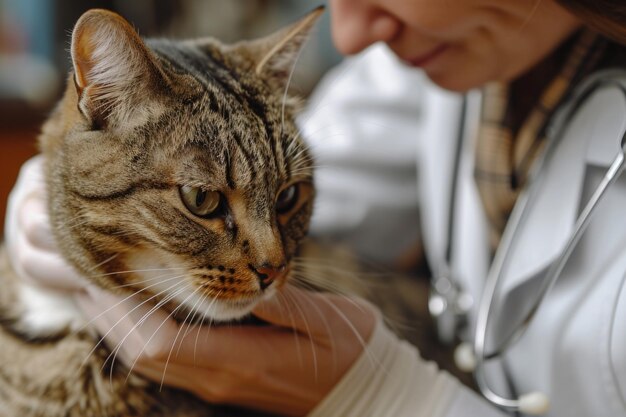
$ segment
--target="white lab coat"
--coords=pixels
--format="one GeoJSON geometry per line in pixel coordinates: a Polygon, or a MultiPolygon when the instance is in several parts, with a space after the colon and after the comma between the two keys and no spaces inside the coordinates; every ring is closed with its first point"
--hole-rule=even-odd
{"type": "MultiPolygon", "coordinates": [[[[318,172],[319,210],[313,222],[313,233],[325,233],[340,225],[347,241],[367,242],[369,252],[378,245],[376,228],[359,229],[362,224],[384,219],[383,229],[391,228],[396,234],[410,217],[417,218],[418,204],[421,218],[421,234],[429,263],[435,274],[444,266],[450,220],[451,185],[455,172],[459,175],[453,211],[452,260],[450,267],[456,280],[475,299],[466,336],[471,342],[477,306],[489,265],[487,222],[473,180],[473,144],[480,100],[478,92],[469,94],[464,126],[460,126],[462,97],[436,88],[417,72],[402,67],[383,46],[376,46],[336,71],[314,96],[312,108],[325,108],[325,113],[309,110],[301,120],[302,129],[313,144],[320,164],[318,172]],[[342,131],[340,146],[332,145],[333,137],[319,133],[322,127],[331,133],[337,119],[342,131]],[[398,166],[417,163],[416,193],[407,191],[412,171],[398,166]],[[458,167],[455,171],[455,153],[460,131],[464,134],[458,167]],[[389,129],[370,130],[363,123],[376,118],[376,124],[389,129]],[[365,189],[370,198],[349,198],[365,189]],[[387,206],[381,209],[376,196],[384,196],[387,206]],[[340,207],[332,196],[344,196],[340,207]],[[373,180],[377,173],[385,173],[389,169],[383,179],[373,180]],[[393,183],[401,178],[402,188],[393,183]],[[416,198],[414,205],[406,197],[416,198]]],[[[626,220],[626,176],[611,188],[554,288],[548,294],[526,334],[506,355],[508,378],[517,395],[539,390],[549,396],[551,407],[548,416],[626,416],[626,220]]],[[[496,296],[497,313],[489,329],[499,335],[508,330],[507,314],[514,314],[515,308],[535,286],[546,266],[557,256],[571,232],[577,215],[618,151],[625,124],[626,99],[615,89],[594,93],[570,123],[553,162],[539,179],[542,188],[510,256],[510,266],[504,271],[501,289],[496,296]]],[[[511,395],[499,362],[488,368],[491,389],[505,396],[511,395]]],[[[450,409],[449,416],[466,416],[475,399],[458,398],[450,409]]],[[[501,414],[494,407],[493,416],[501,414]]]]}

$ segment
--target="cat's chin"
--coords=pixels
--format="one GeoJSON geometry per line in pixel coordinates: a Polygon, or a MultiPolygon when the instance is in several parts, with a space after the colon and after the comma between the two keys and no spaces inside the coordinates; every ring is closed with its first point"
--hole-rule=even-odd
{"type": "Polygon", "coordinates": [[[239,320],[249,315],[258,302],[260,300],[244,300],[240,301],[220,300],[215,300],[211,305],[207,306],[206,310],[202,312],[203,316],[206,320],[211,320],[217,322],[227,322],[239,320]]]}
{"type": "Polygon", "coordinates": [[[202,295],[187,293],[178,294],[174,299],[175,303],[182,306],[175,315],[178,320],[192,320],[202,322],[215,322],[213,323],[238,321],[249,316],[258,303],[266,299],[273,297],[276,291],[272,286],[256,297],[241,299],[208,299],[202,295]],[[196,318],[189,318],[194,316],[194,313],[196,318]]]}

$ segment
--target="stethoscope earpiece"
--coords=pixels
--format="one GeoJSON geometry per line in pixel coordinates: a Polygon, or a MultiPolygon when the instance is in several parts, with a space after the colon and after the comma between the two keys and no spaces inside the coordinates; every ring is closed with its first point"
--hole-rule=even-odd
{"type": "Polygon", "coordinates": [[[519,404],[518,409],[523,413],[533,415],[542,415],[548,412],[549,406],[549,398],[543,393],[535,391],[535,392],[528,393],[520,396],[518,399],[519,404]]]}
{"type": "MultiPolygon", "coordinates": [[[[523,413],[533,415],[541,415],[546,413],[549,408],[549,398],[543,393],[537,391],[522,395],[517,400],[517,404],[516,408],[523,413]]],[[[456,365],[461,371],[470,373],[476,371],[476,357],[473,351],[472,345],[466,342],[458,344],[454,352],[454,360],[456,365]]]]}
{"type": "MultiPolygon", "coordinates": [[[[503,409],[534,415],[544,414],[548,411],[550,402],[546,394],[536,391],[525,394],[515,398],[506,398],[496,393],[490,388],[485,371],[485,363],[500,356],[523,335],[535,316],[549,289],[554,285],[586,229],[597,207],[611,185],[619,178],[626,165],[626,132],[622,132],[620,147],[606,172],[577,217],[571,233],[562,250],[549,266],[534,302],[530,304],[514,330],[492,350],[488,351],[486,345],[488,324],[491,316],[494,298],[510,254],[518,229],[527,217],[529,206],[534,201],[530,198],[538,191],[535,187],[527,187],[520,195],[510,216],[486,278],[478,306],[474,331],[473,346],[468,343],[461,343],[454,352],[454,361],[460,370],[474,373],[476,384],[486,400],[503,409]]],[[[466,311],[456,308],[460,296],[465,294],[448,272],[452,268],[446,263],[443,278],[435,279],[431,310],[439,326],[440,333],[445,335],[445,341],[450,342],[456,339],[455,329],[459,323],[467,322],[466,311]]],[[[587,81],[570,100],[570,104],[559,120],[560,125],[558,129],[553,126],[554,133],[549,136],[553,138],[543,156],[530,173],[527,184],[535,184],[534,180],[545,168],[546,162],[556,150],[566,124],[589,96],[589,92],[600,86],[618,87],[626,97],[626,82],[615,76],[616,72],[608,72],[587,81]]]]}
{"type": "Polygon", "coordinates": [[[456,347],[454,351],[454,360],[455,364],[459,370],[469,373],[473,372],[476,368],[476,357],[474,353],[473,349],[470,343],[463,342],[456,347]]]}

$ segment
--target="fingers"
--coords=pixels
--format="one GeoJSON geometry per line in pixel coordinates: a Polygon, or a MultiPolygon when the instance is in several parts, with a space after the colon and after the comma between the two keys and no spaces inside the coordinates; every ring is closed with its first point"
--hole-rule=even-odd
{"type": "Polygon", "coordinates": [[[42,285],[63,290],[75,290],[83,288],[86,282],[71,265],[67,263],[58,251],[58,246],[53,236],[47,211],[44,196],[34,193],[25,200],[20,210],[19,219],[23,237],[17,236],[20,240],[18,254],[22,268],[29,278],[42,285]]]}
{"type": "Polygon", "coordinates": [[[218,364],[231,360],[239,361],[242,354],[250,356],[254,351],[250,344],[241,342],[253,340],[255,336],[246,334],[238,328],[212,328],[208,326],[182,326],[172,318],[171,314],[161,308],[163,303],[157,303],[153,300],[140,301],[137,297],[131,296],[121,298],[94,287],[89,287],[87,291],[77,297],[77,301],[90,323],[106,341],[110,349],[120,351],[122,360],[129,366],[140,366],[149,362],[164,363],[172,360],[186,364],[218,364]]]}
{"type": "MultiPolygon", "coordinates": [[[[335,349],[329,347],[325,340],[277,326],[185,326],[178,323],[166,312],[149,302],[138,302],[135,297],[121,298],[96,288],[90,287],[76,299],[94,328],[105,338],[112,353],[109,361],[122,360],[132,372],[137,372],[156,382],[192,391],[200,397],[214,402],[235,403],[274,411],[289,408],[296,410],[298,415],[304,414],[327,393],[361,353],[364,343],[357,343],[352,335],[345,336],[345,329],[337,328],[335,349]]],[[[325,302],[320,294],[310,294],[296,289],[289,293],[294,297],[292,301],[306,304],[309,296],[321,309],[325,302]]],[[[352,320],[352,310],[361,311],[349,302],[350,307],[339,305],[352,320]]]]}
{"type": "Polygon", "coordinates": [[[77,273],[75,269],[71,266],[57,253],[44,250],[27,243],[23,243],[16,257],[20,263],[23,277],[31,282],[53,288],[68,291],[75,291],[85,286],[86,280],[77,273]]]}
{"type": "Polygon", "coordinates": [[[50,220],[47,212],[45,199],[41,194],[34,193],[25,199],[19,211],[19,222],[22,229],[31,244],[39,248],[50,251],[56,249],[57,245],[53,237],[50,225],[50,220]]]}
{"type": "Polygon", "coordinates": [[[59,253],[51,228],[46,206],[46,192],[42,169],[42,160],[39,156],[25,163],[21,171],[16,185],[11,193],[7,207],[5,242],[14,268],[22,279],[36,285],[41,285],[60,290],[73,291],[83,287],[85,280],[81,278],[74,268],[67,264],[59,253]]]}
{"type": "Polygon", "coordinates": [[[90,326],[94,327],[108,342],[109,347],[113,350],[119,350],[123,353],[122,357],[128,365],[139,360],[148,359],[160,359],[168,352],[172,345],[178,326],[176,322],[170,318],[168,313],[159,308],[158,303],[152,303],[148,300],[142,301],[131,295],[122,298],[91,286],[86,291],[76,296],[77,302],[85,314],[90,326]]]}
{"type": "Polygon", "coordinates": [[[227,368],[241,366],[241,360],[256,361],[258,357],[274,355],[286,338],[293,343],[293,335],[281,328],[267,326],[263,327],[200,325],[181,325],[177,322],[153,300],[139,301],[137,297],[131,295],[126,298],[121,298],[94,287],[88,287],[87,291],[79,294],[76,298],[90,324],[107,342],[107,346],[113,350],[119,350],[120,358],[129,366],[142,366],[150,362],[167,362],[208,367],[227,368]]]}
{"type": "Polygon", "coordinates": [[[253,312],[258,317],[265,321],[278,326],[293,328],[304,334],[321,337],[328,336],[339,327],[345,330],[346,326],[360,334],[368,335],[374,325],[376,313],[374,308],[363,300],[355,299],[346,296],[324,293],[315,293],[287,285],[271,299],[264,302],[256,307],[253,312]]]}
{"type": "Polygon", "coordinates": [[[326,315],[328,308],[326,304],[320,300],[319,295],[314,293],[305,291],[289,285],[284,287],[273,297],[258,305],[253,311],[254,315],[265,321],[278,326],[292,328],[306,334],[314,334],[327,333],[328,324],[326,315]]]}
{"type": "MultiPolygon", "coordinates": [[[[375,324],[375,313],[367,305],[347,298],[311,293],[295,288],[289,288],[280,301],[267,302],[255,309],[255,314],[276,326],[182,325],[176,321],[153,300],[139,301],[133,294],[124,299],[96,288],[89,287],[88,291],[77,300],[93,327],[106,339],[110,349],[118,351],[124,362],[131,367],[141,367],[151,362],[198,366],[210,369],[234,369],[259,362],[272,363],[283,362],[287,359],[283,355],[297,347],[306,357],[315,355],[316,350],[340,340],[345,340],[359,347],[364,344],[375,324]]],[[[175,287],[167,293],[176,292],[175,287]]]]}

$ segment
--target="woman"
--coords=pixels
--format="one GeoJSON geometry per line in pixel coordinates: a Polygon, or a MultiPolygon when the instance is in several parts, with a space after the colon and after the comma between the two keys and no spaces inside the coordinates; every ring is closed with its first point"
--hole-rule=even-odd
{"type": "MultiPolygon", "coordinates": [[[[456,282],[476,300],[480,297],[490,254],[489,243],[496,247],[520,189],[526,184],[531,163],[540,153],[552,118],[582,80],[602,68],[626,65],[623,47],[584,29],[584,23],[625,40],[626,14],[619,2],[484,0],[332,0],[331,5],[334,42],[343,53],[354,54],[380,40],[410,66],[421,68],[435,84],[458,93],[484,86],[475,164],[466,155],[472,148],[471,114],[477,107],[469,96],[467,106],[451,101],[440,122],[462,126],[458,119],[466,113],[464,140],[455,148],[456,128],[429,138],[424,160],[420,161],[425,241],[429,260],[438,277],[453,274],[456,282]],[[448,180],[459,185],[447,193],[439,192],[448,180]]],[[[433,366],[422,361],[414,347],[398,340],[372,311],[341,300],[329,304],[327,296],[287,288],[298,308],[290,317],[271,301],[257,308],[254,313],[275,326],[250,329],[212,329],[195,350],[193,341],[164,367],[177,326],[169,320],[158,330],[166,315],[157,316],[123,342],[120,357],[147,376],[189,390],[208,400],[241,405],[293,415],[336,416],[432,416],[501,415],[505,413],[433,366]],[[300,329],[298,343],[280,327],[300,329]],[[318,320],[320,310],[328,320],[318,320]]],[[[612,299],[608,313],[595,314],[605,294],[620,292],[621,287],[605,277],[614,277],[594,264],[594,247],[580,254],[575,269],[570,268],[543,305],[542,320],[535,320],[524,338],[489,373],[489,382],[497,392],[511,396],[539,389],[551,397],[550,415],[625,415],[626,371],[619,343],[623,335],[609,325],[620,307],[619,299],[612,299]],[[584,335],[602,338],[602,342],[589,347],[584,335]],[[596,282],[608,283],[598,296],[596,282]],[[578,280],[574,297],[566,291],[578,280]]],[[[71,287],[71,270],[56,257],[40,201],[33,197],[26,172],[13,200],[13,209],[22,219],[23,228],[8,235],[10,246],[20,255],[23,276],[51,285],[71,287]],[[30,254],[39,260],[29,264],[30,254]]],[[[145,312],[126,302],[106,310],[120,301],[92,289],[78,296],[85,312],[94,317],[96,326],[115,346],[145,312]],[[110,327],[123,317],[119,326],[110,327]]],[[[506,291],[507,308],[514,303],[524,285],[512,285],[506,291]]],[[[601,100],[584,107],[593,116],[601,117],[606,103],[601,100]]],[[[603,157],[593,154],[590,164],[580,161],[581,167],[604,165],[603,157]]],[[[581,199],[574,199],[562,211],[574,212],[581,199]]],[[[574,193],[584,193],[585,172],[574,193]]],[[[619,254],[619,241],[608,248],[611,255],[619,254]]],[[[611,267],[623,276],[622,264],[612,262],[611,267]]],[[[600,222],[606,228],[619,223],[612,212],[612,223],[600,222]]],[[[529,263],[534,267],[553,258],[549,257],[529,263]]],[[[475,325],[475,312],[470,312],[470,328],[475,325]]],[[[541,246],[536,234],[530,248],[541,246]]],[[[560,241],[539,252],[543,256],[560,241]]],[[[547,218],[548,225],[562,217],[547,218]]],[[[555,195],[554,188],[543,194],[555,195]]]]}

